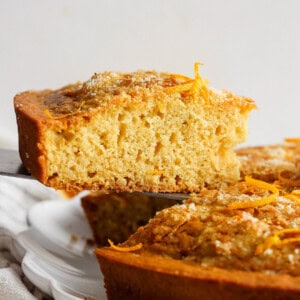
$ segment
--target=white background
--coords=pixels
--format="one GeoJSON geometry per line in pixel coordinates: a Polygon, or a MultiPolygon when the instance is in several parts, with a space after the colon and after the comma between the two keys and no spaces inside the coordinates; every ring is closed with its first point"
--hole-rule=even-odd
{"type": "Polygon", "coordinates": [[[145,1],[139,0],[82,1],[78,0],[18,0],[0,0],[0,136],[6,137],[6,147],[17,147],[17,132],[13,106],[13,96],[20,91],[32,89],[57,88],[69,83],[86,80],[94,73],[106,70],[125,71],[133,71],[137,69],[156,69],[162,71],[178,72],[193,76],[193,62],[200,60],[206,65],[202,68],[202,75],[210,80],[211,86],[229,89],[238,94],[249,96],[256,100],[259,110],[253,112],[249,121],[249,136],[247,144],[263,144],[281,141],[284,137],[299,136],[300,54],[300,0],[172,0],[168,1],[158,0],[145,1]]]}

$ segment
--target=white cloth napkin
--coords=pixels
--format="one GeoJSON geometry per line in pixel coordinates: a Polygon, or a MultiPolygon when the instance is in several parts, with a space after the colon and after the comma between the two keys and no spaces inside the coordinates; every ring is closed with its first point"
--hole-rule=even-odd
{"type": "Polygon", "coordinates": [[[12,236],[28,228],[26,220],[27,211],[34,204],[45,199],[58,198],[58,194],[51,189],[46,187],[34,180],[28,179],[20,179],[0,176],[0,300],[37,299],[52,299],[40,291],[30,283],[23,273],[20,264],[17,260],[18,259],[13,252],[12,241],[12,236]]]}

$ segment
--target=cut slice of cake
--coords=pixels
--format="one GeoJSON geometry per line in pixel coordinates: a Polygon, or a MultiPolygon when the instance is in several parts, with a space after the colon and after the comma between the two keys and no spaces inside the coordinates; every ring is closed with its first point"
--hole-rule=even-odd
{"type": "Polygon", "coordinates": [[[67,86],[58,90],[30,91],[19,94],[15,97],[15,109],[17,118],[19,137],[19,148],[22,161],[32,175],[46,185],[59,189],[111,189],[119,191],[192,192],[200,191],[204,186],[215,187],[236,182],[239,178],[239,163],[233,148],[246,139],[246,121],[250,111],[256,106],[251,99],[237,96],[225,90],[219,91],[209,88],[198,72],[198,63],[195,63],[195,78],[190,78],[182,75],[152,71],[139,71],[131,73],[119,73],[111,72],[97,73],[88,81],[67,86]]]}

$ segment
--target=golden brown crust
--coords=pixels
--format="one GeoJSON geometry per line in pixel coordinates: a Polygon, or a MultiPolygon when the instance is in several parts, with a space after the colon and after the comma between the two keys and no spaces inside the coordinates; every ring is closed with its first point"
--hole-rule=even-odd
{"type": "Polygon", "coordinates": [[[28,102],[29,106],[24,110],[23,108],[24,102],[27,103],[28,101],[27,99],[35,99],[32,93],[27,92],[17,95],[14,100],[17,121],[19,134],[19,147],[21,159],[28,170],[34,177],[38,178],[41,182],[45,183],[47,176],[45,170],[45,159],[43,155],[44,151],[43,147],[41,143],[43,131],[41,126],[38,120],[35,116],[36,104],[28,102]]]}
{"type": "Polygon", "coordinates": [[[105,248],[95,250],[100,266],[105,277],[105,285],[110,300],[119,297],[126,299],[150,299],[154,297],[181,299],[229,299],[244,299],[246,294],[250,299],[274,299],[274,293],[280,299],[295,299],[300,296],[299,282],[300,278],[299,266],[300,258],[299,243],[300,239],[299,198],[297,187],[275,185],[246,177],[246,181],[220,190],[204,190],[199,195],[194,194],[182,204],[173,206],[160,211],[144,226],[139,228],[128,240],[117,247],[105,248]],[[180,282],[188,288],[183,290],[180,282]]]}
{"type": "Polygon", "coordinates": [[[112,300],[117,299],[203,299],[211,300],[218,299],[261,299],[266,300],[283,299],[299,299],[300,295],[300,278],[286,275],[278,275],[265,274],[257,272],[250,272],[227,270],[216,268],[202,268],[196,265],[178,260],[174,260],[151,254],[142,256],[137,253],[123,253],[107,248],[96,249],[95,252],[104,275],[108,299],[112,300]]]}

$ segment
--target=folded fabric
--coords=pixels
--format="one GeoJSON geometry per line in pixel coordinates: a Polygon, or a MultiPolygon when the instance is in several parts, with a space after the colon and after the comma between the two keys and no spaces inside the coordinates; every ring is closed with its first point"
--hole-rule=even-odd
{"type": "Polygon", "coordinates": [[[58,198],[58,194],[53,190],[46,187],[34,180],[12,178],[3,176],[0,176],[0,299],[20,299],[25,300],[30,299],[51,299],[36,288],[25,277],[22,271],[20,264],[17,260],[16,254],[13,250],[12,243],[13,237],[20,232],[28,228],[26,217],[28,210],[36,203],[45,199],[58,198]]]}

